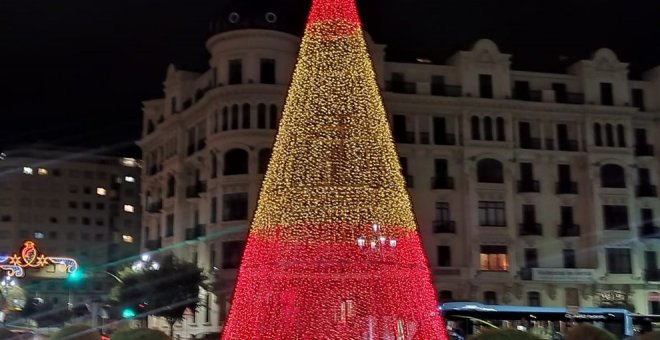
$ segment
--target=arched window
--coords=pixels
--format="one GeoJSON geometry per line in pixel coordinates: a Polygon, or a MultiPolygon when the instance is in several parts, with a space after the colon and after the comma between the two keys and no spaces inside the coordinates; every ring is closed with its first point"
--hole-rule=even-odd
{"type": "Polygon", "coordinates": [[[622,124],[618,124],[620,125],[617,125],[617,132],[618,146],[621,147],[626,147],[626,142],[625,129],[623,125],[622,124]]]}
{"type": "Polygon", "coordinates": [[[251,125],[251,108],[250,104],[246,103],[244,105],[243,103],[242,114],[242,128],[245,129],[250,129],[251,125]]]}
{"type": "Polygon", "coordinates": [[[257,128],[260,129],[266,129],[266,105],[263,103],[259,103],[257,109],[257,128]]]}
{"type": "Polygon", "coordinates": [[[175,194],[176,181],[174,176],[173,175],[169,175],[167,180],[166,197],[173,197],[175,194]]]}
{"type": "Polygon", "coordinates": [[[233,175],[248,174],[248,152],[242,149],[232,149],[227,151],[224,157],[224,175],[233,175]]]}
{"type": "Polygon", "coordinates": [[[270,148],[264,148],[259,151],[258,158],[258,173],[261,174],[265,174],[268,166],[272,151],[270,148]]]}
{"type": "Polygon", "coordinates": [[[503,172],[503,167],[501,162],[497,160],[493,159],[481,159],[477,164],[477,172],[478,182],[483,183],[504,183],[503,172]]]}
{"type": "Polygon", "coordinates": [[[605,128],[606,142],[608,147],[611,147],[615,146],[614,140],[613,127],[611,124],[606,124],[605,128]]]}
{"type": "Polygon", "coordinates": [[[484,295],[484,303],[490,305],[496,305],[497,303],[497,296],[496,292],[492,291],[485,291],[483,297],[484,295]]]}
{"type": "Polygon", "coordinates": [[[485,117],[484,120],[484,139],[487,140],[493,140],[493,126],[492,119],[489,117],[485,117]]]}
{"type": "Polygon", "coordinates": [[[540,307],[541,305],[541,296],[539,292],[528,292],[527,294],[527,298],[528,302],[527,305],[529,306],[540,307]]]}
{"type": "Polygon", "coordinates": [[[222,112],[222,131],[224,131],[228,130],[228,123],[229,119],[228,114],[228,107],[224,106],[222,112]]]}
{"type": "Polygon", "coordinates": [[[496,120],[497,138],[498,141],[506,141],[505,123],[503,118],[499,116],[496,120]]]}
{"type": "Polygon", "coordinates": [[[239,125],[239,106],[236,104],[235,103],[232,107],[231,114],[231,130],[238,129],[239,125]]]}
{"type": "Polygon", "coordinates": [[[602,146],[603,144],[602,135],[601,126],[599,123],[595,123],[593,126],[594,142],[596,146],[602,146]]]}
{"type": "Polygon", "coordinates": [[[626,188],[625,173],[623,167],[615,164],[606,164],[601,167],[600,175],[601,177],[601,187],[606,188],[626,188]]]}
{"type": "Polygon", "coordinates": [[[277,129],[278,125],[278,117],[277,106],[273,104],[271,104],[269,109],[270,129],[277,129]]]}
{"type": "Polygon", "coordinates": [[[217,157],[215,153],[211,153],[211,178],[215,178],[217,177],[217,173],[218,167],[217,157]]]}
{"type": "Polygon", "coordinates": [[[475,140],[479,140],[481,139],[480,126],[480,122],[479,117],[475,116],[474,115],[471,119],[471,131],[472,139],[475,140]]]}

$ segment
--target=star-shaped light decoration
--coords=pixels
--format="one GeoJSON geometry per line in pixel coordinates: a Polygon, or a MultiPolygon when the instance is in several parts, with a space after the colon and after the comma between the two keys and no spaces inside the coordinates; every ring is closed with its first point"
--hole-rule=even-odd
{"type": "Polygon", "coordinates": [[[41,254],[41,255],[37,257],[36,261],[36,265],[37,267],[41,267],[45,266],[49,264],[49,260],[45,255],[41,254]]]}
{"type": "Polygon", "coordinates": [[[22,264],[22,258],[16,254],[13,254],[9,259],[11,265],[21,266],[22,264]]]}

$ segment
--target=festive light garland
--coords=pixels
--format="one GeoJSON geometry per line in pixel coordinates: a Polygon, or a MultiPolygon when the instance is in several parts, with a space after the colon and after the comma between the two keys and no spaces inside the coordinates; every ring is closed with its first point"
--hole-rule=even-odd
{"type": "Polygon", "coordinates": [[[370,58],[367,49],[354,0],[314,0],[312,6],[272,156],[264,181],[239,273],[229,316],[221,339],[446,339],[444,324],[439,314],[426,258],[423,251],[370,58]],[[367,247],[367,236],[378,232],[367,247]]]}
{"type": "Polygon", "coordinates": [[[75,259],[64,257],[55,257],[47,256],[39,252],[35,242],[31,241],[25,241],[19,255],[15,253],[10,256],[8,255],[0,255],[0,270],[5,271],[8,276],[21,278],[25,276],[25,269],[31,268],[36,269],[40,269],[49,265],[63,265],[65,273],[72,273],[78,270],[78,264],[75,259]]]}

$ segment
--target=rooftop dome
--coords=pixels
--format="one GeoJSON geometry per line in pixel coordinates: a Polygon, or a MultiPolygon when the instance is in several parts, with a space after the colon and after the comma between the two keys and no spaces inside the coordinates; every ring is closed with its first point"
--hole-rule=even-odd
{"type": "Polygon", "coordinates": [[[242,29],[265,29],[281,31],[297,35],[301,35],[304,27],[305,15],[309,7],[309,0],[226,0],[211,25],[211,30],[213,34],[242,29]]]}

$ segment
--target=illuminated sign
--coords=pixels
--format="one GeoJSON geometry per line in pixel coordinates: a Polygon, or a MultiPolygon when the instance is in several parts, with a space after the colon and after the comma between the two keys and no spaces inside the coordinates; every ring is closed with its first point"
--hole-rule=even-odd
{"type": "Polygon", "coordinates": [[[25,277],[25,270],[31,268],[36,269],[40,269],[50,265],[64,265],[66,273],[71,273],[78,270],[78,265],[75,259],[63,257],[51,257],[40,253],[34,241],[25,241],[19,255],[15,253],[10,256],[4,255],[0,255],[0,269],[6,272],[6,275],[12,277],[25,277]]]}

